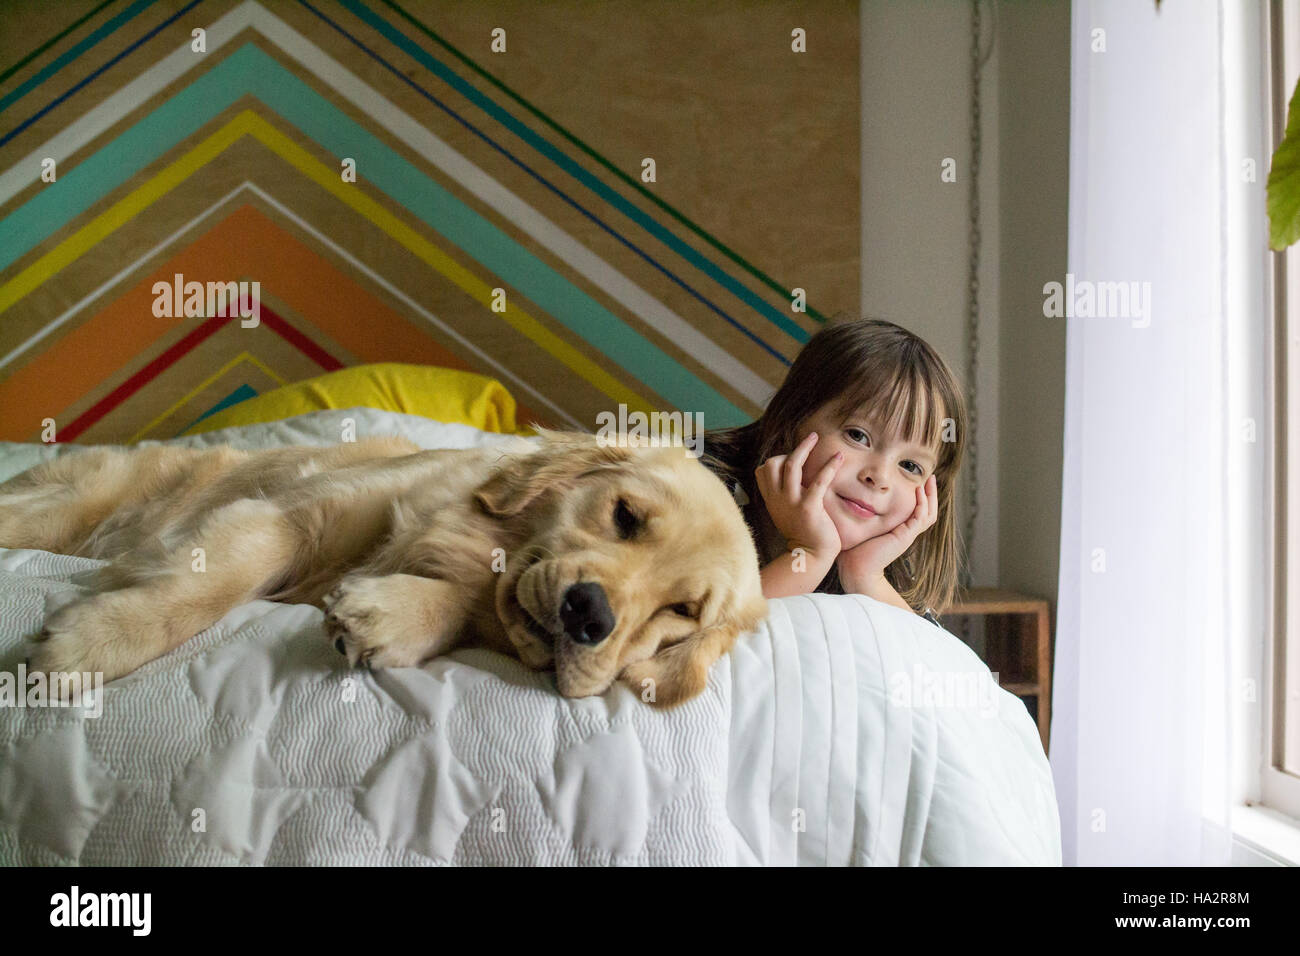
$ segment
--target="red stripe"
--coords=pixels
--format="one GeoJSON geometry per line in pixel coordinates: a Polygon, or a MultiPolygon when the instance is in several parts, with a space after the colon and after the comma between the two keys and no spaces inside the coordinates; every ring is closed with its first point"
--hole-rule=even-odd
{"type": "MultiPolygon", "coordinates": [[[[209,318],[68,425],[57,431],[57,441],[72,441],[211,335],[228,322],[239,318],[242,308],[234,315],[209,318]]],[[[260,305],[259,320],[314,361],[327,371],[334,371],[344,367],[340,362],[294,328],[267,306],[260,305]]]]}
{"type": "Polygon", "coordinates": [[[261,321],[327,371],[335,371],[344,367],[341,362],[289,324],[270,308],[262,305],[260,312],[261,321]]]}

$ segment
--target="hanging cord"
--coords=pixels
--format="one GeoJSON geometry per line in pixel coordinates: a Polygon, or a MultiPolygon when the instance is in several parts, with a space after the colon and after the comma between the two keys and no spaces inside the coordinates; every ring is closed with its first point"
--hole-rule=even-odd
{"type": "MultiPolygon", "coordinates": [[[[979,218],[979,176],[981,151],[980,76],[982,68],[991,55],[996,35],[996,3],[990,4],[993,15],[993,24],[987,50],[981,51],[982,30],[980,0],[972,0],[971,84],[970,115],[969,213],[970,221],[969,229],[967,379],[968,430],[966,437],[968,451],[967,480],[967,510],[965,532],[965,560],[961,565],[960,584],[963,589],[970,589],[972,579],[970,558],[975,534],[975,521],[978,510],[977,447],[976,443],[978,347],[980,231],[979,218]]],[[[970,618],[965,616],[962,620],[963,639],[970,643],[970,618]]]]}

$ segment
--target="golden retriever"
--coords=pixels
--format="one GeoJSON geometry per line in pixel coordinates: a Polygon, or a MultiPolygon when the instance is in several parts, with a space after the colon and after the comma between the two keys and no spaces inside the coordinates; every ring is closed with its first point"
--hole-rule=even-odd
{"type": "Polygon", "coordinates": [[[473,449],[423,451],[403,438],[387,437],[328,447],[293,447],[256,451],[158,446],[132,450],[92,448],[69,452],[0,484],[0,548],[33,548],[110,561],[95,573],[93,592],[51,614],[31,647],[30,668],[42,672],[101,672],[109,682],[168,652],[253,598],[314,604],[324,610],[327,637],[353,666],[412,667],[468,642],[513,654],[535,670],[554,668],[559,691],[570,698],[601,694],[618,678],[646,701],[669,708],[703,691],[710,665],[766,617],[757,553],[740,511],[722,482],[680,446],[614,445],[586,433],[538,429],[543,441],[473,449]]]}

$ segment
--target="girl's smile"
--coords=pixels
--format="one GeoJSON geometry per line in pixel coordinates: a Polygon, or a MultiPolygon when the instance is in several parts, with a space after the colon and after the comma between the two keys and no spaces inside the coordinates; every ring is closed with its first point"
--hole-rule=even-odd
{"type": "Polygon", "coordinates": [[[856,516],[863,518],[868,518],[875,517],[876,513],[874,509],[857,499],[851,498],[837,494],[837,497],[846,504],[849,511],[856,516]]]}

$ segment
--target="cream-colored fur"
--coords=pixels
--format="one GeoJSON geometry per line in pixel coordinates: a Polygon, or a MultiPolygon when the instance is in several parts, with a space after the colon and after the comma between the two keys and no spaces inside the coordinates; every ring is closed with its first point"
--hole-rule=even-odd
{"type": "Polygon", "coordinates": [[[328,637],[353,666],[411,667],[467,642],[511,653],[535,669],[554,668],[560,693],[574,698],[603,693],[616,678],[658,706],[674,706],[703,691],[710,665],[767,615],[754,545],[740,513],[721,482],[681,447],[612,447],[585,433],[539,429],[544,444],[425,452],[404,439],[387,437],[323,448],[300,447],[255,451],[158,447],[128,451],[93,447],[66,454],[0,485],[0,548],[34,548],[107,560],[96,576],[95,592],[51,614],[31,646],[30,668],[37,671],[98,671],[111,681],[172,650],[241,604],[257,598],[315,604],[325,610],[328,637]]]}

